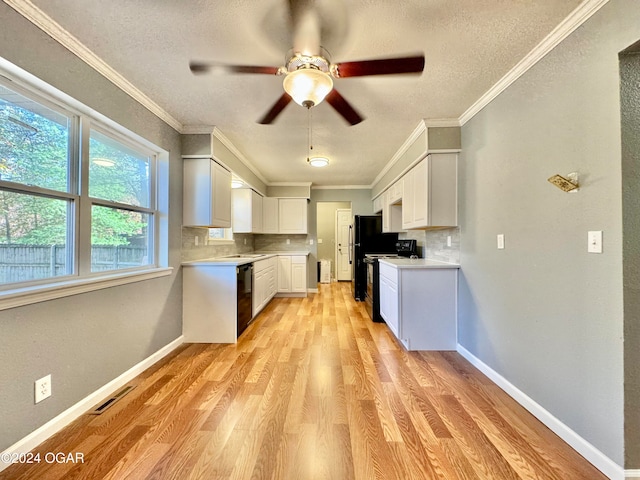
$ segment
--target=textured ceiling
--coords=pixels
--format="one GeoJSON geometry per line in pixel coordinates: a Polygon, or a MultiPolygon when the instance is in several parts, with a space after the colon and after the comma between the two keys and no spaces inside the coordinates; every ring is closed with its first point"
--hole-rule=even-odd
{"type": "Polygon", "coordinates": [[[335,62],[424,53],[427,62],[423,75],[362,77],[335,80],[335,87],[367,119],[351,127],[325,102],[312,109],[314,154],[328,156],[332,164],[324,169],[313,169],[306,164],[308,111],[292,102],[271,126],[255,123],[282,94],[282,77],[259,75],[192,75],[187,64],[193,59],[239,64],[281,66],[291,45],[285,0],[110,0],[34,0],[32,2],[184,126],[216,126],[261,173],[270,182],[312,182],[316,185],[369,185],[422,119],[457,119],[579,5],[580,0],[407,0],[398,3],[387,0],[317,0],[323,21],[322,43],[335,62]]]}

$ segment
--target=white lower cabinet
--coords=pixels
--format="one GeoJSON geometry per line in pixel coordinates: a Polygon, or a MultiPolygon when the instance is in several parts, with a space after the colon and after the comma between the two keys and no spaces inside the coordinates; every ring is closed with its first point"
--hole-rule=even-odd
{"type": "Polygon", "coordinates": [[[380,294],[380,313],[392,332],[408,350],[455,350],[457,345],[457,288],[458,268],[400,268],[381,261],[379,267],[380,294]]]}
{"type": "Polygon", "coordinates": [[[380,306],[380,313],[395,336],[398,337],[398,302],[397,279],[397,270],[385,265],[380,265],[380,275],[379,282],[380,288],[379,292],[380,306]]]}
{"type": "Polygon", "coordinates": [[[275,256],[271,258],[255,262],[254,261],[253,268],[252,308],[252,316],[254,317],[266,306],[276,293],[275,281],[277,266],[277,260],[275,256]]]}
{"type": "Polygon", "coordinates": [[[307,256],[303,255],[295,255],[291,256],[285,255],[278,255],[278,277],[277,288],[279,294],[302,294],[306,295],[307,291],[307,256]]]}

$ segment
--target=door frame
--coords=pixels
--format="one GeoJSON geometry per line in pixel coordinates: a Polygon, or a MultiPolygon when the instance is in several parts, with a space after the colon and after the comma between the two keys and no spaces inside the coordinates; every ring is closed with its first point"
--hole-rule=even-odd
{"type": "MultiPolygon", "coordinates": [[[[339,208],[335,210],[335,226],[334,249],[334,255],[335,277],[335,281],[352,281],[353,277],[353,272],[349,269],[350,274],[350,278],[346,280],[338,280],[338,259],[339,255],[338,244],[339,244],[338,239],[339,235],[338,220],[340,212],[349,212],[349,218],[353,219],[352,218],[352,208],[339,208]]],[[[348,238],[347,241],[347,249],[350,248],[348,244],[348,238]]],[[[352,224],[352,221],[349,222],[352,224]]]]}

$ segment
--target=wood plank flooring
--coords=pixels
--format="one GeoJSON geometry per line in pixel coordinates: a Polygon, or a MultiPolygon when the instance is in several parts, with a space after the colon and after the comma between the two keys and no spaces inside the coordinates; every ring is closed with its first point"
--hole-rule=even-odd
{"type": "Polygon", "coordinates": [[[0,473],[0,479],[22,480],[95,479],[182,479],[296,479],[366,480],[379,479],[509,480],[518,479],[598,480],[607,478],[455,352],[407,352],[395,341],[385,325],[370,321],[362,304],[352,300],[349,283],[320,284],[320,292],[303,299],[274,299],[242,336],[237,345],[186,344],[132,381],[137,387],[100,416],[84,415],[33,451],[43,456],[48,452],[83,453],[85,463],[15,465],[0,473]]]}

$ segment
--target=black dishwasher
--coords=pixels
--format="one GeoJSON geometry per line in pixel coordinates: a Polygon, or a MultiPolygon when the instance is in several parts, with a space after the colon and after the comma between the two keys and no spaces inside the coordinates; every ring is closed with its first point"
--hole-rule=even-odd
{"type": "Polygon", "coordinates": [[[244,330],[245,330],[252,320],[252,273],[253,267],[251,263],[243,265],[239,265],[236,270],[237,272],[237,336],[239,337],[244,330]]]}

